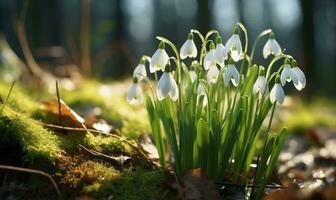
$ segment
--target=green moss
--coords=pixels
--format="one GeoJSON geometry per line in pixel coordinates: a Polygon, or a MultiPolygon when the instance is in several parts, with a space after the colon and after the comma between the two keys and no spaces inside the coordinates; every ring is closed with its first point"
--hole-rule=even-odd
{"type": "Polygon", "coordinates": [[[60,154],[61,150],[59,147],[59,141],[57,137],[51,132],[42,127],[40,123],[23,113],[18,112],[6,106],[1,114],[0,119],[0,128],[1,132],[0,137],[0,144],[1,152],[12,154],[26,164],[40,168],[49,164],[53,164],[57,156],[60,154]],[[19,154],[22,153],[22,158],[19,154]]]}
{"type": "MultiPolygon", "coordinates": [[[[112,196],[112,199],[121,200],[130,200],[128,199],[137,200],[160,199],[168,199],[168,192],[164,191],[161,185],[165,179],[164,173],[159,171],[146,171],[139,168],[132,169],[134,170],[129,169],[124,171],[117,175],[112,176],[108,178],[104,177],[98,179],[93,183],[84,187],[83,192],[84,193],[97,199],[106,199],[112,196]]],[[[104,171],[112,170],[108,168],[104,171]]]]}
{"type": "Polygon", "coordinates": [[[288,118],[287,116],[283,122],[283,124],[288,127],[289,132],[301,132],[299,131],[317,127],[336,128],[336,123],[335,119],[334,114],[336,110],[330,102],[321,104],[319,100],[317,100],[312,103],[308,104],[303,103],[295,106],[295,107],[289,109],[288,118]]]}
{"type": "Polygon", "coordinates": [[[99,91],[102,84],[94,81],[85,81],[85,83],[79,88],[73,91],[60,90],[61,96],[70,107],[76,110],[81,111],[91,108],[99,107],[102,112],[99,117],[105,120],[119,130],[121,134],[125,136],[130,138],[135,139],[140,135],[145,132],[146,133],[150,133],[150,127],[148,122],[147,117],[146,111],[143,105],[138,106],[130,105],[126,102],[126,88],[131,82],[127,81],[120,83],[113,83],[113,84],[118,92],[108,91],[112,94],[104,94],[107,96],[102,96],[99,91]]]}
{"type": "Polygon", "coordinates": [[[84,142],[87,147],[103,153],[109,154],[113,153],[114,154],[133,155],[133,149],[123,142],[118,139],[110,137],[103,136],[99,135],[87,134],[86,135],[84,139],[84,142]]]}

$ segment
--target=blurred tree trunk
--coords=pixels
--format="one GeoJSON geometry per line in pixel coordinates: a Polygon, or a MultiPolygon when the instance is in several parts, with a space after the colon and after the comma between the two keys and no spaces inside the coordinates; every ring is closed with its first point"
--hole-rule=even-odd
{"type": "Polygon", "coordinates": [[[92,70],[91,63],[91,51],[90,38],[91,18],[91,0],[81,0],[81,11],[80,32],[80,45],[79,43],[80,49],[80,65],[82,70],[84,74],[88,76],[91,75],[92,70]]]}
{"type": "Polygon", "coordinates": [[[313,87],[316,83],[316,78],[314,75],[314,71],[315,62],[314,58],[315,54],[315,47],[314,42],[315,38],[314,33],[314,23],[313,19],[314,9],[314,0],[306,1],[308,0],[301,0],[302,9],[303,17],[303,28],[302,32],[303,40],[303,53],[302,57],[301,66],[305,67],[304,71],[309,79],[310,84],[307,84],[307,92],[309,96],[313,95],[314,88],[313,87]]]}
{"type": "Polygon", "coordinates": [[[203,34],[206,34],[210,29],[210,13],[208,4],[208,0],[197,0],[198,2],[198,15],[197,13],[198,21],[198,27],[199,31],[203,34]]]}

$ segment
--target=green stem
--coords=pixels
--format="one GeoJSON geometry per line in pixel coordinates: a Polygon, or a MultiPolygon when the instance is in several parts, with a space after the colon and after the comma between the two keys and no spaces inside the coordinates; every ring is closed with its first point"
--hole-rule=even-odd
{"type": "Polygon", "coordinates": [[[248,35],[247,31],[245,27],[242,23],[237,23],[242,30],[243,30],[245,39],[244,55],[243,55],[244,57],[240,68],[240,72],[238,73],[242,74],[245,63],[245,57],[247,53],[248,49],[248,35]]]}
{"type": "Polygon", "coordinates": [[[273,119],[274,114],[276,106],[276,101],[273,105],[271,115],[268,126],[266,134],[267,133],[268,134],[270,130],[273,119]]]}

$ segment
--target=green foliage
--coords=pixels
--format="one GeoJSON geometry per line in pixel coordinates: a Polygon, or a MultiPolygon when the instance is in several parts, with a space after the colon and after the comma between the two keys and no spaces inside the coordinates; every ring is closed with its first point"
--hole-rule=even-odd
{"type": "MultiPolygon", "coordinates": [[[[245,182],[240,175],[251,174],[251,165],[254,157],[260,152],[260,168],[258,172],[257,185],[261,186],[256,191],[257,196],[262,192],[274,167],[288,129],[284,129],[278,134],[271,134],[270,131],[277,103],[283,104],[285,95],[280,81],[289,81],[288,74],[281,75],[283,69],[289,70],[296,88],[301,91],[305,86],[305,76],[294,74],[294,64],[289,63],[297,63],[291,56],[283,53],[280,47],[274,39],[272,30],[266,30],[260,33],[255,41],[251,54],[248,54],[248,38],[247,29],[240,23],[236,24],[233,35],[225,48],[220,44],[215,48],[215,37],[217,42],[221,43],[220,34],[214,30],[207,33],[205,37],[199,32],[195,30],[190,31],[187,42],[181,47],[180,53],[172,42],[161,36],[156,37],[160,42],[159,47],[151,59],[145,59],[149,56],[143,56],[141,60],[147,60],[150,64],[150,71],[155,74],[156,94],[153,90],[146,96],[146,106],[155,144],[159,152],[161,165],[165,167],[172,160],[176,174],[180,176],[190,169],[199,167],[210,177],[215,180],[222,180],[224,176],[231,177],[233,182],[245,182]],[[257,43],[261,38],[271,34],[273,41],[267,41],[273,45],[265,45],[266,49],[264,55],[269,52],[276,55],[270,61],[266,71],[264,67],[253,64],[253,56],[257,43]],[[201,41],[201,49],[197,50],[192,40],[193,34],[197,35],[201,41]],[[188,57],[195,59],[198,51],[200,52],[199,60],[193,60],[188,69],[186,64],[182,60],[188,57]],[[241,30],[244,35],[245,46],[243,48],[236,30],[241,30]],[[281,59],[286,59],[284,64],[275,70],[271,70],[281,59]],[[174,56],[168,57],[165,51],[165,46],[170,48],[174,56]],[[265,140],[260,151],[257,147],[259,140],[265,140]],[[164,72],[159,81],[156,70],[164,72]],[[262,130],[263,123],[268,123],[267,130],[262,130]],[[167,153],[169,149],[173,159],[168,159],[167,153]],[[224,48],[223,52],[217,50],[220,45],[224,48]],[[235,67],[240,65],[239,72],[235,67]]],[[[142,91],[138,81],[134,81],[128,95],[128,101],[132,104],[141,102],[142,91]]],[[[155,88],[143,72],[139,72],[135,68],[134,75],[137,79],[144,80],[151,88],[155,88]]]]}

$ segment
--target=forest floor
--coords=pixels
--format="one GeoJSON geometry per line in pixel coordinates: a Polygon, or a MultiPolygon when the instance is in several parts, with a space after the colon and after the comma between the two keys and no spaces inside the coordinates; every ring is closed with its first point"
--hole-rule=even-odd
{"type": "MultiPolygon", "coordinates": [[[[140,199],[172,199],[177,198],[177,191],[171,189],[171,175],[170,171],[159,169],[156,163],[157,155],[150,137],[150,129],[145,108],[141,106],[131,106],[125,100],[129,80],[104,84],[91,80],[87,80],[77,88],[73,90],[68,90],[60,87],[59,92],[30,89],[18,84],[14,86],[9,98],[0,114],[0,164],[5,165],[40,170],[49,174],[55,181],[64,199],[140,199]]],[[[287,99],[285,107],[280,110],[276,120],[275,128],[280,127],[285,123],[291,133],[288,138],[283,151],[280,155],[278,170],[272,181],[284,186],[286,188],[266,189],[267,199],[314,199],[317,195],[323,199],[336,199],[336,154],[335,150],[336,140],[336,107],[334,103],[320,99],[308,103],[292,97],[287,99]]],[[[47,177],[35,174],[15,171],[0,168],[0,199],[58,199],[59,197],[53,185],[47,177]]],[[[2,102],[5,102],[11,85],[7,83],[0,83],[0,94],[2,102]]]]}

